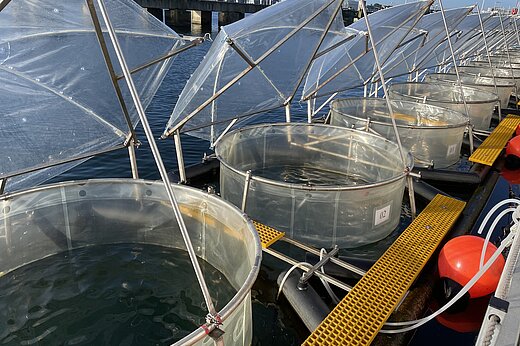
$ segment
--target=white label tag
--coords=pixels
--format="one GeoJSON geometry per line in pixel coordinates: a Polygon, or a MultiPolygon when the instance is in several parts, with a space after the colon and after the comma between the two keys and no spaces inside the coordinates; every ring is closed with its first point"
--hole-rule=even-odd
{"type": "Polygon", "coordinates": [[[376,209],[375,211],[375,215],[374,226],[378,226],[378,225],[387,221],[388,220],[389,220],[391,212],[391,205],[388,205],[380,209],[376,209]]]}
{"type": "Polygon", "coordinates": [[[453,144],[449,146],[447,152],[447,157],[449,157],[456,154],[457,144],[453,144]]]}

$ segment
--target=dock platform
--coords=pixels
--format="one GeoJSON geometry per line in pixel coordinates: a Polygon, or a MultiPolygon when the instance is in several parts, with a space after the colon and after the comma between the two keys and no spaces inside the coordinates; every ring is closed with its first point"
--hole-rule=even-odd
{"type": "Polygon", "coordinates": [[[369,345],[373,340],[419,274],[448,232],[457,220],[465,206],[465,202],[441,195],[437,195],[354,287],[331,312],[308,338],[303,345],[369,345]]]}

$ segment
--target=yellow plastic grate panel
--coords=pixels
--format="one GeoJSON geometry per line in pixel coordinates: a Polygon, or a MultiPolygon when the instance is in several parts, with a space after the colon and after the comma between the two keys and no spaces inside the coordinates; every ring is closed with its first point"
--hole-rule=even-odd
{"type": "Polygon", "coordinates": [[[330,313],[302,345],[369,345],[416,278],[443,238],[453,225],[465,206],[465,203],[442,195],[437,195],[354,287],[330,313]]]}
{"type": "Polygon", "coordinates": [[[492,166],[495,161],[502,151],[508,141],[520,123],[520,116],[509,115],[504,119],[503,119],[490,135],[473,153],[470,157],[469,161],[489,166],[492,166]]]}
{"type": "Polygon", "coordinates": [[[277,241],[283,237],[284,237],[285,233],[278,231],[275,229],[271,227],[265,225],[256,221],[252,221],[255,226],[261,242],[262,248],[267,248],[277,241]]]}

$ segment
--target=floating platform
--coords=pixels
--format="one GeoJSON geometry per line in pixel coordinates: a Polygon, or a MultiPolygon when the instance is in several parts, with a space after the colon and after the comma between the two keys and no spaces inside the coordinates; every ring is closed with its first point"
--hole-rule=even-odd
{"type": "Polygon", "coordinates": [[[478,163],[489,166],[492,166],[515,131],[518,125],[520,125],[520,116],[513,115],[509,114],[506,118],[502,120],[494,130],[475,151],[468,160],[474,163],[478,163]]]}
{"type": "Polygon", "coordinates": [[[369,345],[372,341],[401,300],[461,213],[466,203],[443,195],[437,195],[354,287],[332,311],[304,343],[304,345],[369,345]]]}

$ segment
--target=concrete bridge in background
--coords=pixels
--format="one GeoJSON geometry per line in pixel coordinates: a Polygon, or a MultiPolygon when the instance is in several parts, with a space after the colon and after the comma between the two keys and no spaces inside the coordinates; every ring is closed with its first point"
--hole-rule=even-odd
{"type": "Polygon", "coordinates": [[[170,25],[182,27],[188,27],[193,24],[200,25],[204,28],[209,28],[211,31],[212,12],[219,12],[218,22],[219,26],[227,25],[244,17],[245,13],[254,13],[281,0],[134,0],[140,5],[146,8],[157,17],[161,19],[164,18],[166,23],[170,25]]]}
{"type": "MultiPolygon", "coordinates": [[[[254,13],[264,8],[279,2],[281,0],[134,0],[140,5],[169,25],[177,27],[189,27],[193,25],[201,26],[202,32],[211,31],[212,23],[212,12],[218,12],[218,27],[223,26],[244,18],[245,13],[254,13]]],[[[343,15],[345,24],[350,24],[357,13],[350,5],[352,1],[344,0],[343,9],[343,15]]]]}

